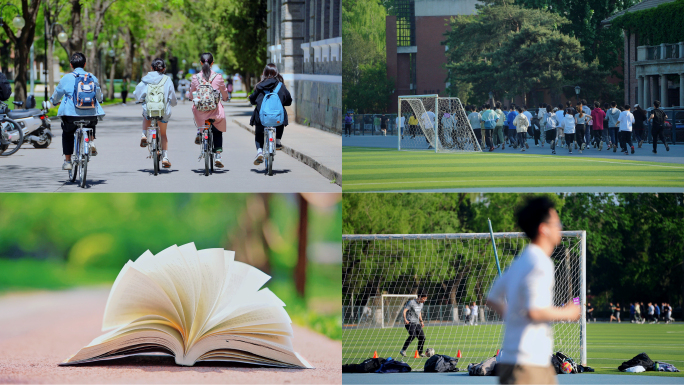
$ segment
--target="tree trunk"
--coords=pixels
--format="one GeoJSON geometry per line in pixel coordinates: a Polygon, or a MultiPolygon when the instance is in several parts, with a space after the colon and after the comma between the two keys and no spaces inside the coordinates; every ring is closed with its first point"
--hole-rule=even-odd
{"type": "Polygon", "coordinates": [[[29,49],[20,49],[15,50],[14,66],[15,70],[15,75],[14,82],[15,80],[14,99],[16,101],[25,101],[27,96],[27,91],[26,87],[29,55],[29,49]]]}
{"type": "Polygon", "coordinates": [[[303,195],[299,194],[299,212],[300,210],[298,236],[299,240],[298,245],[298,260],[295,269],[295,283],[297,292],[300,297],[305,298],[306,275],[307,259],[306,251],[307,249],[308,227],[308,202],[303,195]]]}
{"type": "Polygon", "coordinates": [[[130,28],[126,28],[124,35],[123,33],[125,45],[124,51],[126,57],[125,61],[123,77],[131,80],[133,75],[133,59],[135,56],[135,41],[132,32],[130,28]]]}
{"type": "Polygon", "coordinates": [[[31,0],[30,5],[28,0],[21,0],[21,14],[25,21],[25,25],[21,30],[19,35],[15,34],[6,23],[3,23],[2,28],[14,47],[15,91],[15,101],[25,101],[27,94],[27,89],[26,89],[29,54],[30,54],[30,48],[34,41],[37,15],[40,4],[40,0],[31,0]]]}
{"type": "Polygon", "coordinates": [[[75,52],[82,52],[85,38],[85,32],[83,28],[81,16],[82,10],[82,6],[80,0],[70,0],[72,13],[70,22],[72,29],[71,37],[69,39],[66,43],[62,44],[65,49],[68,53],[70,55],[75,52]]]}
{"type": "Polygon", "coordinates": [[[110,71],[109,75],[108,96],[109,98],[113,99],[115,98],[114,91],[114,81],[117,62],[117,57],[115,56],[111,61],[110,71]]]}

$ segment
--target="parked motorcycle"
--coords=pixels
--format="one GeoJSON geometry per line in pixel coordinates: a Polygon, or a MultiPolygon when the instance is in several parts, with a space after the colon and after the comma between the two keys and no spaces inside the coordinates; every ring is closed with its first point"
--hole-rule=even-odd
{"type": "MultiPolygon", "coordinates": [[[[20,126],[23,133],[23,143],[30,143],[36,148],[47,148],[51,144],[53,135],[51,131],[51,122],[47,115],[48,110],[44,104],[42,110],[34,107],[36,103],[33,95],[29,95],[26,102],[12,102],[16,107],[24,106],[24,109],[19,109],[9,110],[6,104],[0,104],[1,114],[12,120],[20,126]]],[[[12,125],[8,121],[1,124],[12,125]]],[[[14,140],[19,139],[13,137],[14,140]]]]}

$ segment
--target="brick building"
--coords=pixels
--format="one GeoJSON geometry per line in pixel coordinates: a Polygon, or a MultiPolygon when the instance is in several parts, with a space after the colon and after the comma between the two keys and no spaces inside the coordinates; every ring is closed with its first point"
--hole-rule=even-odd
{"type": "Polygon", "coordinates": [[[341,0],[268,0],[268,29],[267,36],[269,61],[275,63],[293,97],[293,105],[288,108],[288,115],[294,117],[297,122],[333,132],[341,133],[342,121],[341,103],[342,85],[342,76],[341,0]]]}
{"type": "MultiPolygon", "coordinates": [[[[650,106],[654,100],[660,100],[663,107],[684,106],[684,42],[669,42],[654,46],[644,45],[637,33],[624,32],[624,60],[623,73],[624,77],[625,103],[632,105],[637,103],[643,106],[650,106]]],[[[627,12],[640,12],[675,0],[645,0],[640,3],[624,11],[618,13],[602,21],[604,27],[610,27],[611,21],[627,12]]]]}
{"type": "Polygon", "coordinates": [[[391,96],[390,113],[396,113],[398,96],[416,94],[438,94],[445,97],[447,71],[444,65],[446,64],[445,47],[440,43],[445,40],[444,34],[449,29],[448,23],[451,16],[476,14],[477,0],[399,0],[395,3],[396,9],[396,15],[386,16],[386,35],[387,77],[395,80],[395,93],[391,96]]]}

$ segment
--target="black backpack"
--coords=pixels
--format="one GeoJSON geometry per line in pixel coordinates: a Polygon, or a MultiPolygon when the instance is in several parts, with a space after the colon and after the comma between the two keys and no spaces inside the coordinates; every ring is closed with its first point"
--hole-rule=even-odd
{"type": "Polygon", "coordinates": [[[576,373],[580,372],[578,366],[571,357],[566,355],[560,351],[559,351],[554,354],[552,354],[551,358],[551,362],[557,374],[563,374],[562,367],[563,362],[569,362],[572,367],[572,373],[576,373]]]}
{"type": "Polygon", "coordinates": [[[12,90],[9,82],[5,75],[2,73],[0,73],[0,101],[4,101],[8,100],[11,96],[12,90]]]}
{"type": "Polygon", "coordinates": [[[532,126],[535,130],[540,129],[540,121],[537,115],[534,115],[531,121],[531,124],[532,126]]]}
{"type": "Polygon", "coordinates": [[[379,373],[403,373],[411,371],[411,367],[407,363],[393,360],[392,358],[389,358],[380,366],[381,367],[374,372],[379,373]]]}
{"type": "Polygon", "coordinates": [[[359,364],[347,364],[342,366],[342,373],[372,373],[379,369],[386,360],[387,359],[381,358],[369,358],[359,364]]]}
{"type": "Polygon", "coordinates": [[[654,109],[653,112],[654,116],[653,121],[653,126],[657,128],[660,128],[664,126],[664,123],[667,117],[667,116],[663,110],[659,109],[654,109]]]}
{"type": "Polygon", "coordinates": [[[654,370],[654,363],[646,353],[643,352],[629,360],[622,363],[618,368],[618,370],[623,371],[628,368],[636,366],[640,366],[644,367],[646,371],[650,371],[654,370]]]}
{"type": "Polygon", "coordinates": [[[444,355],[435,354],[427,360],[424,366],[424,372],[458,372],[459,370],[456,366],[459,359],[444,355]]]}
{"type": "Polygon", "coordinates": [[[488,358],[480,363],[472,363],[468,365],[468,372],[470,376],[490,376],[495,374],[495,368],[497,363],[496,360],[496,356],[488,358]]]}

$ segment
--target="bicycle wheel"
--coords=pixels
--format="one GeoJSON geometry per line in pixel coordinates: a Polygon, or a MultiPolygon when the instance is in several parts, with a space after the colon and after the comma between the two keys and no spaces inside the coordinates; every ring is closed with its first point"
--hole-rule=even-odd
{"type": "Polygon", "coordinates": [[[213,174],[214,170],[214,160],[215,154],[212,152],[210,156],[211,156],[210,166],[211,165],[210,173],[213,174]]]}
{"type": "Polygon", "coordinates": [[[273,174],[272,165],[273,167],[273,161],[274,159],[273,154],[269,153],[267,156],[267,165],[266,163],[267,169],[267,174],[270,176],[274,175],[273,174]]]}
{"type": "MultiPolygon", "coordinates": [[[[5,127],[5,123],[9,123],[14,127],[8,127],[7,131],[1,134],[7,134],[9,139],[9,136],[17,136],[17,141],[10,140],[8,144],[0,145],[0,156],[9,156],[17,152],[20,148],[23,143],[24,139],[24,135],[23,131],[19,125],[13,119],[5,118],[0,122],[5,127]]],[[[4,131],[4,127],[2,128],[4,131]]]]}
{"type": "Polygon", "coordinates": [[[73,183],[74,181],[75,183],[78,173],[78,162],[76,162],[72,161],[72,170],[69,170],[69,181],[73,183]]]}
{"type": "Polygon", "coordinates": [[[87,156],[83,156],[83,158],[81,162],[81,166],[79,171],[80,185],[81,188],[85,188],[86,186],[87,170],[88,161],[88,157],[87,156]]]}

